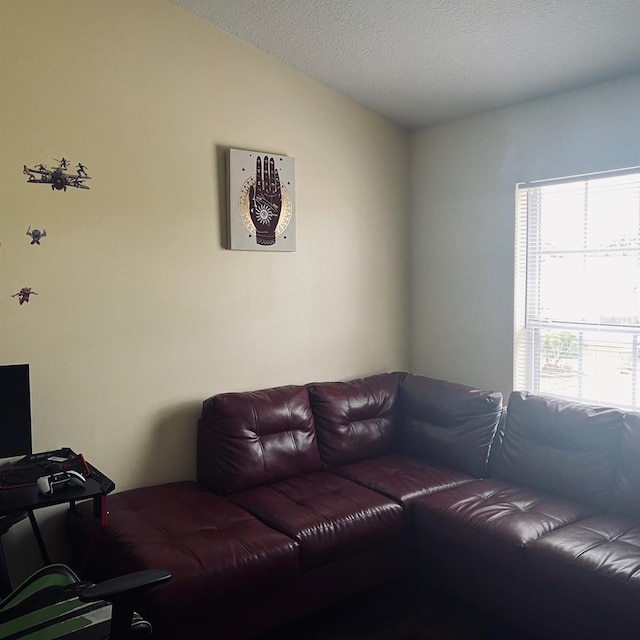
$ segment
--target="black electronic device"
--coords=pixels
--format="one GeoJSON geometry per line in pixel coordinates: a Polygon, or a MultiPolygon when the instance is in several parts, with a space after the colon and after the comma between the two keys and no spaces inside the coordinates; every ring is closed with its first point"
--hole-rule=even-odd
{"type": "Polygon", "coordinates": [[[31,414],[29,364],[13,364],[11,365],[0,365],[0,458],[9,458],[15,456],[32,454],[31,414]]]}

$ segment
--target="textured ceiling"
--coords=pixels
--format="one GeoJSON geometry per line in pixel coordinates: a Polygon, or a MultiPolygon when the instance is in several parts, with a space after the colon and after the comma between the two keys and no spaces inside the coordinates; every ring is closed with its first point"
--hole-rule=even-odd
{"type": "Polygon", "coordinates": [[[240,39],[397,122],[412,129],[481,112],[640,71],[640,0],[171,0],[240,39]]]}

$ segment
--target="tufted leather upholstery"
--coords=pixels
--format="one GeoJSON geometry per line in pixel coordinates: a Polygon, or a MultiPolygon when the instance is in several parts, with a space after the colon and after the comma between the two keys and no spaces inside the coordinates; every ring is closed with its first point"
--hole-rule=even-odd
{"type": "MultiPolygon", "coordinates": [[[[332,473],[351,480],[405,504],[418,496],[472,480],[472,476],[446,467],[396,453],[402,444],[402,430],[398,428],[399,418],[397,405],[398,385],[406,378],[406,374],[393,373],[373,376],[347,382],[318,383],[309,386],[310,400],[314,416],[322,460],[332,473]]],[[[459,405],[468,400],[469,388],[460,385],[450,390],[450,400],[457,392],[459,405]]],[[[416,398],[416,376],[410,376],[413,380],[407,392],[410,397],[416,398]]],[[[450,415],[443,411],[443,421],[450,420],[450,415]]],[[[428,384],[421,378],[417,384],[428,384]]],[[[418,430],[422,427],[414,424],[413,428],[418,430]]],[[[492,413],[490,421],[495,420],[492,413]]],[[[437,452],[431,452],[437,458],[437,452]]]]}
{"type": "Polygon", "coordinates": [[[465,551],[476,556],[481,555],[492,564],[501,564],[517,571],[523,570],[525,545],[552,531],[590,515],[593,509],[577,503],[544,495],[528,488],[515,486],[496,479],[483,479],[419,498],[414,505],[414,518],[417,525],[432,541],[465,551]]]}
{"type": "Polygon", "coordinates": [[[478,390],[462,385],[410,374],[402,379],[399,392],[402,411],[402,427],[406,450],[436,463],[457,469],[472,476],[482,477],[486,472],[490,450],[502,412],[502,394],[478,390]]]}
{"type": "Polygon", "coordinates": [[[386,497],[332,474],[322,472],[298,476],[262,487],[256,488],[233,494],[230,499],[273,527],[287,534],[299,544],[301,567],[305,570],[330,561],[357,549],[398,533],[404,528],[403,511],[400,505],[386,497]]]}
{"type": "Polygon", "coordinates": [[[604,512],[612,508],[637,515],[640,480],[640,414],[625,414],[616,409],[515,392],[509,398],[501,446],[494,457],[493,478],[473,482],[416,499],[412,513],[425,558],[438,549],[439,570],[460,572],[452,580],[464,580],[465,564],[475,567],[476,575],[486,573],[487,579],[473,579],[477,589],[508,588],[503,601],[494,599],[502,615],[514,616],[544,638],[635,638],[640,636],[640,559],[640,521],[632,517],[604,512]]]}
{"type": "Polygon", "coordinates": [[[549,397],[513,392],[509,399],[503,443],[495,465],[495,476],[554,494],[602,506],[609,506],[615,478],[623,426],[622,413],[616,409],[569,402],[549,397]]]}
{"type": "Polygon", "coordinates": [[[390,454],[341,466],[331,469],[331,473],[339,475],[392,498],[404,506],[408,505],[421,496],[453,487],[464,483],[471,482],[474,478],[460,471],[442,466],[433,465],[420,459],[398,454],[390,454]]]}
{"type": "Polygon", "coordinates": [[[396,399],[400,374],[394,373],[373,376],[347,382],[330,382],[308,385],[311,405],[314,416],[321,456],[326,467],[332,467],[354,461],[378,456],[390,452],[398,446],[397,430],[395,428],[396,399]]]}
{"type": "Polygon", "coordinates": [[[193,482],[181,482],[143,488],[117,493],[109,498],[109,525],[102,534],[101,552],[93,557],[92,571],[107,577],[118,575],[124,570],[129,571],[159,567],[172,571],[172,581],[156,589],[152,597],[156,609],[167,609],[183,613],[207,604],[214,598],[245,595],[295,577],[298,572],[299,549],[295,541],[263,523],[242,509],[193,482]]]}
{"type": "Polygon", "coordinates": [[[288,386],[252,392],[220,394],[204,401],[198,432],[198,480],[211,489],[223,495],[321,469],[321,463],[317,446],[314,421],[306,388],[301,386],[288,386]]]}
{"type": "Polygon", "coordinates": [[[174,580],[149,594],[148,608],[162,624],[154,630],[159,640],[173,639],[189,628],[195,637],[239,638],[325,604],[394,574],[419,546],[422,569],[438,590],[444,585],[463,592],[484,607],[512,618],[540,638],[637,640],[640,629],[640,414],[513,392],[505,418],[499,394],[415,375],[392,373],[344,382],[318,383],[215,396],[205,401],[198,431],[198,483],[186,482],[139,489],[110,496],[110,522],[89,562],[95,578],[159,565],[172,571],[174,580]]]}
{"type": "Polygon", "coordinates": [[[614,628],[640,631],[640,553],[640,522],[623,516],[598,515],[557,530],[529,545],[526,550],[528,571],[532,580],[559,596],[577,601],[583,609],[595,608],[599,610],[605,610],[615,623],[610,637],[617,637],[614,628]]]}

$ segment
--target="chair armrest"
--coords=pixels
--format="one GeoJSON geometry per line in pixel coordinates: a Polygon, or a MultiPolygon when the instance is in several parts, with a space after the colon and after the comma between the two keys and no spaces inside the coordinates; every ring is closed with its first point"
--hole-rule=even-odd
{"type": "Polygon", "coordinates": [[[130,596],[163,583],[171,579],[171,573],[167,571],[154,569],[136,572],[104,581],[86,588],[79,595],[80,600],[87,602],[102,600],[112,601],[120,596],[130,596]]]}
{"type": "Polygon", "coordinates": [[[171,572],[163,570],[145,570],[114,578],[88,587],[79,594],[79,600],[86,602],[101,600],[112,602],[112,616],[109,636],[111,640],[125,640],[129,637],[129,633],[134,612],[133,607],[134,596],[138,593],[165,582],[171,579],[171,572]]]}

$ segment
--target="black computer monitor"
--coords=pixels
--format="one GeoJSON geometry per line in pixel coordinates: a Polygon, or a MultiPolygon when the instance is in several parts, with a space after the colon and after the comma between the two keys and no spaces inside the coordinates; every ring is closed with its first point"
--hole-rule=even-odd
{"type": "Polygon", "coordinates": [[[29,364],[13,364],[11,365],[0,365],[0,459],[32,454],[31,418],[30,389],[29,364]]]}

